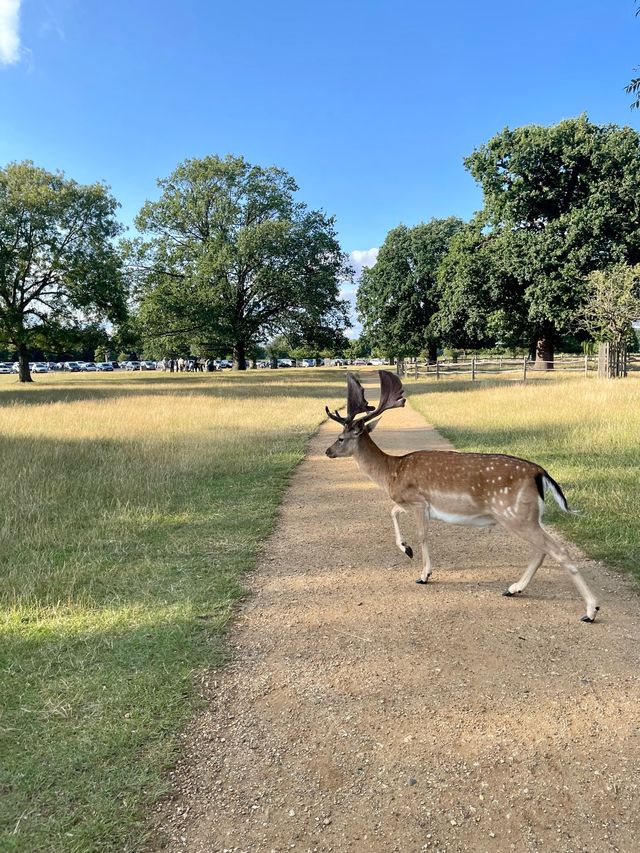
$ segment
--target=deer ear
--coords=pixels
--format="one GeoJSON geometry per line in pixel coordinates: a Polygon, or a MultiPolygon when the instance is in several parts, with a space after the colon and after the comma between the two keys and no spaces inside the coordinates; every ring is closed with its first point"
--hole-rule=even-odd
{"type": "Polygon", "coordinates": [[[369,433],[373,431],[379,422],[379,417],[375,420],[367,423],[366,426],[366,431],[369,433]]]}

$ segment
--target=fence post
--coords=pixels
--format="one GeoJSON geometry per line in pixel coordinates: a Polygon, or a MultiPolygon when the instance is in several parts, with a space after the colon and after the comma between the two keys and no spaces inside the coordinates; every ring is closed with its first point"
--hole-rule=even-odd
{"type": "Polygon", "coordinates": [[[527,357],[524,357],[523,362],[523,381],[526,381],[527,377],[527,357]]]}
{"type": "Polygon", "coordinates": [[[588,362],[589,356],[587,355],[585,355],[585,362],[584,367],[585,377],[588,373],[588,362]]]}
{"type": "Polygon", "coordinates": [[[439,380],[440,377],[439,372],[439,364],[437,360],[435,365],[436,369],[436,380],[439,380]]]}
{"type": "Polygon", "coordinates": [[[419,375],[418,360],[416,357],[415,364],[415,379],[417,380],[419,375]]]}
{"type": "Polygon", "coordinates": [[[476,364],[476,360],[475,355],[473,358],[472,356],[471,367],[471,377],[472,381],[475,381],[476,364]]]}

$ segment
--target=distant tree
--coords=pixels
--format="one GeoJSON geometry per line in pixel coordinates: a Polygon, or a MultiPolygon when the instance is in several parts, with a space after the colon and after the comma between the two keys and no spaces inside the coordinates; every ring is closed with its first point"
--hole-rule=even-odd
{"type": "Polygon", "coordinates": [[[640,320],[640,264],[633,266],[625,264],[617,264],[606,270],[593,271],[587,278],[584,294],[584,302],[576,316],[580,325],[584,327],[596,341],[609,341],[619,346],[633,336],[632,322],[640,320]]]}
{"type": "Polygon", "coordinates": [[[351,360],[368,357],[371,353],[371,346],[366,336],[362,335],[359,338],[349,339],[343,350],[344,356],[351,360]]]}
{"type": "Polygon", "coordinates": [[[29,367],[29,347],[37,335],[42,341],[66,328],[77,326],[81,316],[91,323],[103,319],[116,320],[126,314],[126,293],[120,269],[120,259],[112,240],[122,231],[115,216],[118,205],[103,183],[84,186],[64,177],[62,173],[50,173],[27,161],[11,164],[0,170],[0,334],[17,349],[19,358],[19,377],[21,382],[31,382],[29,367]]]}
{"type": "Polygon", "coordinates": [[[582,116],[551,127],[528,126],[499,133],[465,160],[466,166],[481,185],[484,193],[483,228],[476,238],[490,245],[491,268],[508,278],[508,287],[478,288],[478,298],[484,301],[493,288],[498,297],[508,291],[509,299],[503,306],[499,298],[479,307],[480,314],[502,309],[514,312],[517,326],[524,316],[539,363],[552,364],[556,332],[569,327],[579,305],[583,279],[590,271],[623,261],[634,264],[640,261],[640,229],[637,222],[640,203],[640,137],[634,129],[612,125],[597,126],[582,116]]]}
{"type": "Polygon", "coordinates": [[[198,349],[202,343],[232,350],[236,368],[245,369],[248,348],[278,334],[307,339],[313,329],[332,331],[348,325],[346,303],[339,298],[339,282],[352,275],[338,242],[333,219],[321,212],[310,210],[294,198],[297,187],[292,177],[279,168],[252,166],[241,157],[209,157],[182,162],[169,177],[158,182],[162,194],[158,201],[146,203],[135,221],[139,231],[149,238],[129,244],[129,254],[135,267],[141,318],[146,336],[182,340],[198,349]]]}
{"type": "Polygon", "coordinates": [[[494,346],[498,340],[505,347],[516,347],[526,335],[527,318],[518,284],[504,267],[492,236],[484,232],[484,225],[481,216],[477,216],[454,235],[450,242],[448,251],[438,267],[439,295],[438,309],[432,324],[446,346],[476,349],[494,346]]]}
{"type": "Polygon", "coordinates": [[[438,267],[446,253],[451,239],[463,226],[463,221],[455,217],[444,219],[434,219],[411,228],[401,225],[389,231],[378,254],[375,265],[363,270],[357,296],[357,309],[367,339],[387,356],[416,355],[427,347],[431,361],[435,361],[438,342],[438,330],[432,320],[438,309],[439,295],[438,267]]]}

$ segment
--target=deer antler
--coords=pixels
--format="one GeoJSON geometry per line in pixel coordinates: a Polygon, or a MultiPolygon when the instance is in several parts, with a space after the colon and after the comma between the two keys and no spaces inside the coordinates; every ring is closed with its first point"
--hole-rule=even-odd
{"type": "MultiPolygon", "coordinates": [[[[385,370],[379,370],[379,376],[381,389],[379,402],[377,407],[359,420],[366,422],[371,420],[377,417],[387,410],[393,408],[405,406],[404,390],[401,382],[397,375],[385,370]]],[[[368,407],[369,410],[373,407],[368,407]]]]}
{"type": "Polygon", "coordinates": [[[364,414],[360,421],[365,422],[375,418],[387,409],[404,406],[405,402],[403,387],[397,376],[388,371],[380,370],[379,374],[381,389],[380,399],[377,407],[370,406],[364,396],[364,390],[358,379],[352,373],[347,373],[348,392],[347,407],[347,417],[339,416],[337,409],[333,414],[326,405],[325,410],[328,416],[335,421],[344,425],[353,423],[357,415],[364,414]]]}

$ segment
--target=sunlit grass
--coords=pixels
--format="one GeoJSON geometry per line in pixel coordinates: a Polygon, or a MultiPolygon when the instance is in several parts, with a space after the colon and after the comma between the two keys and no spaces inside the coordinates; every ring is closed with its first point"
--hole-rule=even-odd
{"type": "Polygon", "coordinates": [[[640,580],[640,377],[635,375],[623,380],[604,380],[580,375],[534,379],[525,383],[506,381],[451,381],[407,382],[412,404],[461,450],[508,453],[533,460],[544,466],[561,485],[571,505],[583,511],[580,517],[567,516],[556,510],[552,500],[547,501],[547,517],[560,527],[566,536],[581,544],[588,554],[631,572],[640,580]]]}
{"type": "Polygon", "coordinates": [[[143,842],[143,808],[163,791],[163,772],[173,759],[176,734],[195,709],[197,672],[224,662],[222,635],[234,603],[242,593],[242,574],[253,566],[261,543],[272,528],[279,501],[292,470],[302,456],[307,437],[322,418],[324,402],[339,406],[344,396],[344,376],[338,371],[313,370],[239,375],[39,376],[32,387],[18,387],[14,377],[0,376],[0,849],[4,851],[121,851],[137,849],[143,842]]]}

